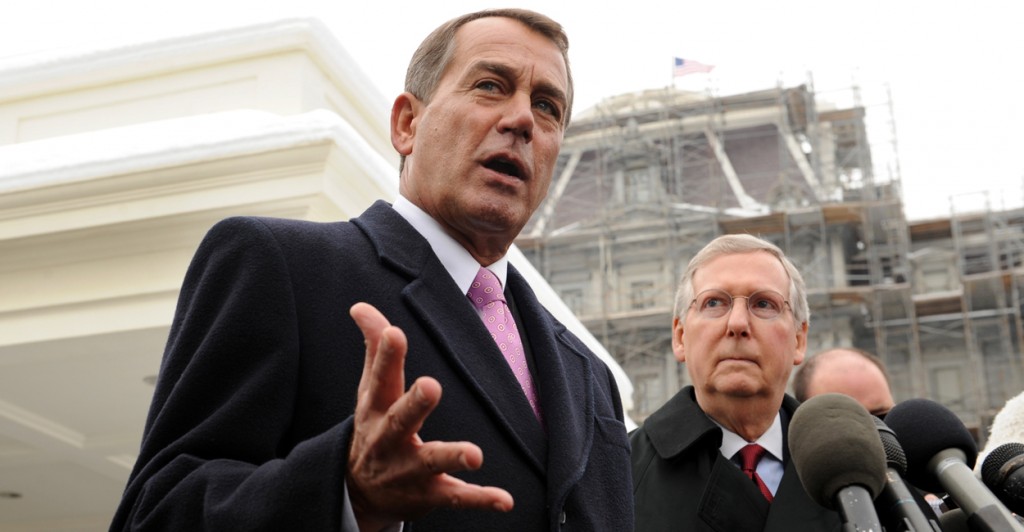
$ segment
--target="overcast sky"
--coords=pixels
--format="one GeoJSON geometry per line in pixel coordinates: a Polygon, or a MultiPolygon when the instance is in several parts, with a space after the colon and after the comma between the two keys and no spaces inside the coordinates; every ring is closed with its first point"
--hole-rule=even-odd
{"type": "MultiPolygon", "coordinates": [[[[0,58],[47,50],[123,44],[291,17],[316,17],[325,23],[389,101],[400,91],[406,63],[417,44],[432,29],[452,16],[481,8],[511,5],[540,10],[564,24],[571,40],[570,58],[576,83],[576,113],[612,95],[668,86],[725,94],[812,81],[819,93],[859,86],[873,116],[887,113],[885,93],[890,92],[906,210],[911,219],[949,215],[951,196],[961,205],[976,206],[986,190],[994,208],[1024,204],[1024,76],[1019,66],[1024,51],[1023,8],[995,0],[912,2],[862,0],[858,2],[721,0],[706,2],[632,0],[620,2],[517,1],[505,3],[459,0],[405,2],[326,0],[249,1],[233,0],[178,0],[171,2],[141,0],[38,0],[7,5],[0,20],[0,58]],[[674,55],[716,65],[712,73],[671,78],[671,62],[674,55]]],[[[889,142],[880,135],[873,142],[889,142]]]]}

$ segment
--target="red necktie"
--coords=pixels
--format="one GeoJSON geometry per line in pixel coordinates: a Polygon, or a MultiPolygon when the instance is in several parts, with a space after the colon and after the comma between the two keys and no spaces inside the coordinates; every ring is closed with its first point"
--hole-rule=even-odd
{"type": "Polygon", "coordinates": [[[770,502],[774,499],[771,492],[757,473],[756,468],[757,464],[767,451],[759,445],[755,444],[748,444],[738,452],[741,459],[741,468],[746,475],[753,480],[758,487],[765,498],[770,502]]]}
{"type": "Polygon", "coordinates": [[[492,272],[481,267],[469,290],[468,295],[476,308],[481,312],[484,323],[516,377],[537,418],[542,421],[541,411],[536,396],[531,374],[528,368],[524,350],[515,321],[505,300],[500,282],[492,272]]]}

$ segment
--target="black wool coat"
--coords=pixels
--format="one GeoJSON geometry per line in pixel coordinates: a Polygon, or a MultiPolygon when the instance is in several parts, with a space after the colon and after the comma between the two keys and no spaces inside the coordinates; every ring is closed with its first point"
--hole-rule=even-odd
{"type": "MultiPolygon", "coordinates": [[[[636,532],[675,531],[699,532],[796,531],[824,531],[841,530],[839,513],[823,508],[806,494],[788,454],[788,446],[784,445],[784,474],[772,503],[768,503],[753,482],[733,463],[721,454],[722,430],[698,407],[692,386],[686,386],[646,420],[643,425],[631,434],[636,532]]],[[[790,418],[799,403],[787,394],[782,405],[784,444],[790,418]]]]}
{"type": "Polygon", "coordinates": [[[628,442],[618,393],[611,370],[542,306],[521,275],[510,266],[506,288],[522,318],[519,325],[533,355],[546,432],[537,421],[516,380],[466,296],[462,295],[425,240],[387,204],[379,201],[352,222],[321,223],[265,218],[230,218],[212,228],[197,251],[183,285],[137,461],[110,530],[340,530],[343,487],[357,389],[365,352],[362,335],[347,312],[355,302],[370,302],[407,335],[406,386],[423,374],[436,378],[444,388],[441,402],[419,432],[423,440],[472,441],[482,448],[485,462],[479,471],[455,473],[468,482],[505,488],[516,501],[511,513],[438,509],[405,527],[413,531],[445,530],[534,531],[546,530],[629,531],[633,524],[628,442]]]}

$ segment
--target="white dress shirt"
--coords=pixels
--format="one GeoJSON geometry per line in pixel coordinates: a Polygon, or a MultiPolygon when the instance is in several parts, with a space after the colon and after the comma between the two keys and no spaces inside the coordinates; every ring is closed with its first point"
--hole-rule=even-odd
{"type": "MultiPolygon", "coordinates": [[[[463,294],[467,293],[481,266],[464,247],[444,231],[440,224],[428,214],[405,198],[400,195],[393,205],[394,210],[410,223],[428,242],[432,249],[463,294]]],[[[486,266],[499,280],[504,289],[506,283],[508,258],[504,256],[497,261],[486,266]]]]}
{"type": "Polygon", "coordinates": [[[784,473],[783,456],[783,439],[780,414],[777,413],[769,429],[754,442],[749,442],[735,433],[730,431],[716,422],[723,429],[723,438],[720,450],[723,456],[729,457],[733,463],[739,467],[740,463],[738,454],[739,450],[751,443],[756,443],[766,449],[766,453],[759,462],[756,468],[757,473],[774,496],[777,491],[784,473]]]}

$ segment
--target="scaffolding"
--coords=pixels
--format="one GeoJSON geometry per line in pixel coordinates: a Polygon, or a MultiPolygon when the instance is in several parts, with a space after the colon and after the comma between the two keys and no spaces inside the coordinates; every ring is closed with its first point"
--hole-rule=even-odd
{"type": "Polygon", "coordinates": [[[1022,389],[1024,360],[1021,356],[1024,240],[1024,213],[1018,211],[951,212],[950,219],[910,223],[904,218],[891,98],[887,91],[871,100],[857,87],[816,93],[811,80],[804,84],[724,96],[665,88],[613,97],[580,114],[566,134],[549,196],[517,240],[517,244],[627,372],[634,384],[634,420],[641,421],[689,381],[671,350],[671,324],[676,283],[690,258],[715,236],[731,233],[753,233],[780,246],[805,276],[812,318],[808,354],[834,346],[854,346],[878,354],[888,365],[896,398],[930,397],[953,409],[978,436],[1004,402],[1022,389]]]}

